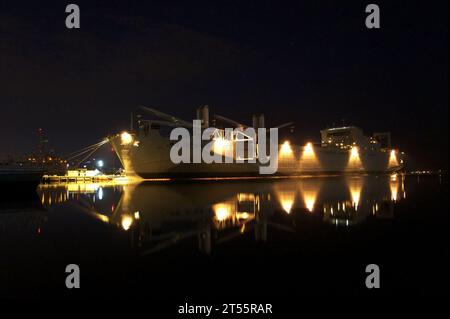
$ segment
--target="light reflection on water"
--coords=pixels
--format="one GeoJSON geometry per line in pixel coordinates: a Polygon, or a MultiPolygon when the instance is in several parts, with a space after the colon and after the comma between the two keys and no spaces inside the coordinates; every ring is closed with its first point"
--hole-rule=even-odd
{"type": "Polygon", "coordinates": [[[268,181],[248,181],[189,183],[147,183],[124,185],[108,185],[92,184],[57,186],[49,185],[39,188],[39,197],[43,206],[51,210],[57,210],[66,205],[74,206],[78,210],[130,236],[132,245],[145,255],[162,250],[177,244],[189,238],[197,240],[199,249],[203,252],[210,253],[214,246],[245,234],[250,234],[255,240],[264,242],[270,239],[270,228],[291,232],[295,231],[295,218],[303,214],[317,216],[325,224],[349,228],[364,221],[368,218],[394,218],[394,204],[402,200],[406,194],[403,174],[396,176],[369,176],[308,178],[268,181]]]}

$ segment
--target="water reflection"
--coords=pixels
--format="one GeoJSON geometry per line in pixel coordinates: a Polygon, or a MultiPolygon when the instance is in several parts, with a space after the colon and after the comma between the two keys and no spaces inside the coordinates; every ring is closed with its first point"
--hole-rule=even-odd
{"type": "Polygon", "coordinates": [[[358,178],[352,178],[347,180],[348,188],[350,192],[351,198],[351,204],[355,211],[357,211],[360,203],[361,194],[363,187],[364,179],[358,178]]]}
{"type": "Polygon", "coordinates": [[[279,190],[281,191],[277,191],[277,196],[283,209],[286,213],[290,214],[295,200],[295,192],[293,191],[283,191],[279,190]]]}
{"type": "Polygon", "coordinates": [[[309,212],[313,212],[318,195],[322,187],[322,180],[320,179],[306,179],[298,183],[299,187],[300,194],[302,194],[303,201],[306,208],[309,212]]]}
{"type": "Polygon", "coordinates": [[[133,246],[143,255],[154,253],[189,240],[197,242],[199,251],[209,254],[216,246],[240,236],[250,236],[253,240],[265,242],[270,236],[270,230],[275,229],[288,232],[294,232],[299,218],[311,215],[315,216],[324,223],[339,227],[349,227],[362,222],[369,218],[393,218],[394,203],[402,200],[406,194],[403,175],[394,176],[373,176],[310,178],[264,181],[248,181],[208,183],[146,183],[127,185],[89,185],[73,187],[44,187],[39,190],[41,203],[48,208],[55,208],[62,205],[74,205],[81,211],[123,232],[127,233],[133,246]]]}
{"type": "Polygon", "coordinates": [[[11,241],[16,239],[21,234],[25,234],[29,237],[37,237],[42,234],[42,230],[48,219],[47,212],[41,203],[37,194],[35,193],[29,193],[25,194],[21,193],[20,196],[4,196],[4,194],[0,194],[0,248],[2,243],[10,245],[11,241]]]}

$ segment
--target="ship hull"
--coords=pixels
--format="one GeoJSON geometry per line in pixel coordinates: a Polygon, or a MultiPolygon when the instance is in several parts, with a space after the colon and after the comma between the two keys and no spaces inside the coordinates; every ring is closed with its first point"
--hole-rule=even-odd
{"type": "Polygon", "coordinates": [[[402,169],[401,159],[397,158],[393,164],[390,152],[375,150],[362,150],[355,155],[349,150],[317,146],[313,147],[306,152],[304,147],[291,145],[287,155],[281,147],[279,152],[278,171],[272,175],[260,175],[260,163],[213,163],[209,164],[203,163],[186,163],[174,164],[170,158],[170,150],[173,144],[169,139],[161,136],[156,132],[152,132],[144,138],[138,138],[138,143],[123,145],[119,136],[110,137],[110,141],[120,160],[127,174],[146,179],[159,178],[213,178],[256,177],[337,174],[392,173],[402,169]]]}

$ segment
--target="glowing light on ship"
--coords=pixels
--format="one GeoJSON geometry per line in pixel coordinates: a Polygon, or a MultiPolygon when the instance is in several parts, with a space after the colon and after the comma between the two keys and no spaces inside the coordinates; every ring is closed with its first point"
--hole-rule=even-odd
{"type": "Polygon", "coordinates": [[[292,158],[293,156],[293,151],[289,141],[285,141],[282,145],[280,149],[280,157],[283,158],[292,158]]]}
{"type": "Polygon", "coordinates": [[[133,138],[131,134],[127,132],[122,132],[120,138],[121,136],[121,144],[124,145],[128,145],[132,143],[133,142],[133,138]]]}
{"type": "Polygon", "coordinates": [[[307,157],[305,156],[314,156],[314,150],[312,144],[313,143],[307,143],[304,148],[303,155],[303,156],[307,157]]]}
{"type": "Polygon", "coordinates": [[[213,148],[213,152],[218,154],[222,154],[222,156],[225,152],[225,151],[229,150],[231,145],[231,141],[229,140],[227,140],[221,137],[214,139],[213,148]]]}
{"type": "Polygon", "coordinates": [[[348,163],[347,168],[351,170],[359,170],[363,168],[362,163],[360,156],[360,152],[358,147],[357,146],[353,146],[350,152],[349,160],[348,163]]]}
{"type": "Polygon", "coordinates": [[[399,165],[399,164],[396,151],[395,150],[391,150],[389,159],[389,163],[388,166],[391,167],[395,167],[399,165]]]}
{"type": "Polygon", "coordinates": [[[314,150],[312,143],[307,143],[304,147],[301,155],[300,162],[300,168],[302,169],[308,167],[315,167],[319,168],[319,163],[314,150]]]}

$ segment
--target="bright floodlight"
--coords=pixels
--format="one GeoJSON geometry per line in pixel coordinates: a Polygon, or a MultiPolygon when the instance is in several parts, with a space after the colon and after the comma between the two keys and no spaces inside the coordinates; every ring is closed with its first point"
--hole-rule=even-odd
{"type": "Polygon", "coordinates": [[[124,145],[128,145],[132,143],[133,141],[133,136],[131,134],[127,132],[123,132],[121,135],[121,144],[124,145]]]}
{"type": "Polygon", "coordinates": [[[314,150],[312,145],[313,144],[309,142],[305,145],[304,150],[304,154],[307,155],[312,155],[314,154],[314,150]]]}
{"type": "Polygon", "coordinates": [[[285,157],[289,157],[293,155],[293,151],[292,149],[289,141],[285,141],[282,145],[280,151],[280,156],[285,157]]]}

